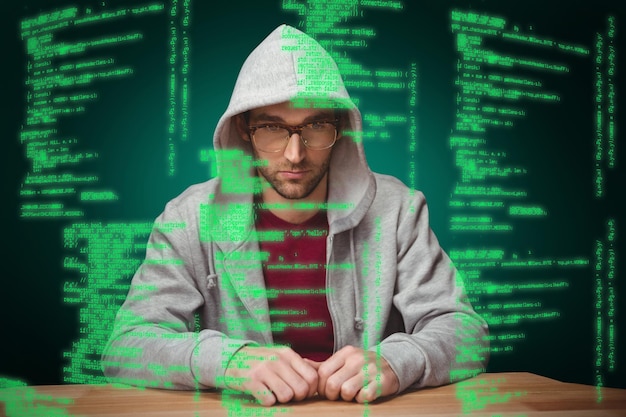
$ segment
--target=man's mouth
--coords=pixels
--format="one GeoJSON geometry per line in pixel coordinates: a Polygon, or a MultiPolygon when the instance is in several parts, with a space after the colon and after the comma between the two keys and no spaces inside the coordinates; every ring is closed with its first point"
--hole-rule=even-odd
{"type": "Polygon", "coordinates": [[[299,179],[304,177],[308,171],[304,170],[296,170],[294,171],[289,170],[285,171],[279,171],[279,174],[289,179],[299,179]]]}

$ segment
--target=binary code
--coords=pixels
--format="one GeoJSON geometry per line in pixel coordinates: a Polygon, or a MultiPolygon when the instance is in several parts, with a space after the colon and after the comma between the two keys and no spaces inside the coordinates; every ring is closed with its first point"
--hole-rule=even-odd
{"type": "MultiPolygon", "coordinates": [[[[595,77],[594,83],[595,103],[594,115],[595,127],[594,154],[594,196],[602,201],[607,195],[606,177],[616,168],[616,82],[616,60],[617,52],[615,39],[616,21],[614,16],[607,16],[606,31],[597,33],[593,56],[595,77]]],[[[594,362],[595,368],[595,384],[599,388],[604,385],[604,377],[606,373],[614,373],[616,362],[617,297],[616,293],[617,233],[618,226],[615,218],[607,217],[605,225],[605,233],[594,244],[593,270],[594,276],[595,336],[594,362]]],[[[602,398],[601,390],[598,389],[598,401],[602,398]]]]}
{"type": "MultiPolygon", "coordinates": [[[[506,378],[497,377],[492,379],[485,379],[477,381],[472,379],[459,382],[456,385],[457,397],[462,401],[462,413],[469,415],[477,411],[483,410],[490,405],[495,404],[505,403],[516,397],[522,397],[527,395],[526,392],[507,389],[498,389],[497,386],[506,382],[506,378]]],[[[523,413],[520,417],[526,416],[523,413]]]]}
{"type": "Polygon", "coordinates": [[[607,226],[611,232],[588,245],[588,251],[555,256],[533,246],[542,247],[540,242],[519,236],[533,222],[544,224],[547,217],[555,215],[536,195],[527,178],[533,172],[515,152],[517,144],[509,142],[516,136],[510,134],[540,109],[568,104],[563,97],[570,95],[551,86],[558,84],[555,79],[565,80],[572,85],[573,70],[594,61],[596,70],[588,83],[594,86],[597,109],[590,116],[595,122],[594,166],[586,169],[594,172],[593,190],[585,190],[600,199],[606,192],[605,181],[606,171],[615,168],[615,89],[614,82],[615,44],[606,41],[614,35],[614,17],[608,18],[606,35],[598,31],[594,45],[573,44],[536,33],[530,28],[524,30],[500,16],[456,9],[451,11],[451,30],[455,37],[458,59],[456,67],[456,122],[448,143],[454,153],[459,176],[449,202],[452,214],[449,219],[450,231],[457,235],[465,246],[450,248],[450,256],[466,278],[469,292],[477,310],[490,324],[492,354],[510,353],[527,338],[527,332],[518,330],[529,323],[563,319],[557,304],[545,299],[554,293],[566,293],[573,284],[567,277],[595,274],[596,337],[598,341],[596,351],[597,384],[602,386],[602,372],[610,370],[607,359],[614,356],[614,329],[606,328],[605,323],[615,325],[615,292],[611,278],[615,259],[615,219],[608,220],[607,226]],[[606,259],[609,245],[611,249],[611,263],[606,259]],[[518,48],[520,53],[505,52],[518,48]],[[535,51],[536,59],[528,51],[535,51]]]}
{"type": "Polygon", "coordinates": [[[66,407],[74,401],[70,398],[55,397],[38,393],[36,388],[28,386],[28,384],[20,380],[4,378],[0,378],[0,402],[4,403],[5,416],[16,417],[44,416],[67,417],[73,416],[66,411],[66,407]]]}
{"type": "Polygon", "coordinates": [[[65,248],[68,253],[63,262],[64,267],[72,277],[63,283],[64,303],[78,307],[78,328],[79,338],[72,343],[71,349],[62,353],[67,362],[63,369],[64,382],[75,383],[102,383],[106,382],[101,370],[100,355],[110,335],[114,318],[127,295],[130,280],[140,264],[145,252],[147,238],[153,227],[153,223],[77,223],[65,229],[63,239],[65,248]]]}
{"type": "Polygon", "coordinates": [[[169,68],[168,131],[167,143],[168,147],[167,166],[167,176],[176,176],[178,160],[177,149],[180,141],[187,141],[189,137],[189,75],[191,67],[190,55],[191,51],[191,44],[189,30],[191,22],[191,0],[171,0],[169,12],[170,21],[169,28],[170,35],[168,64],[169,68]]]}
{"type": "Polygon", "coordinates": [[[375,38],[377,34],[374,27],[361,24],[367,14],[382,11],[400,12],[404,5],[399,1],[370,2],[350,0],[343,1],[315,0],[302,1],[292,0],[283,0],[282,7],[286,12],[296,12],[299,18],[298,28],[317,40],[330,54],[338,66],[346,87],[350,91],[351,99],[362,110],[363,132],[352,140],[383,143],[394,140],[390,128],[395,127],[407,132],[411,129],[411,141],[409,146],[415,148],[417,139],[416,120],[417,114],[414,110],[417,103],[416,91],[417,73],[416,63],[411,63],[409,68],[367,67],[352,57],[353,53],[368,49],[368,42],[375,38]],[[410,117],[406,112],[380,113],[368,109],[374,107],[360,96],[364,93],[373,91],[383,95],[382,100],[396,101],[401,100],[403,104],[412,109],[410,117]]]}
{"type": "MultiPolygon", "coordinates": [[[[20,34],[28,57],[25,83],[27,87],[26,114],[20,135],[30,167],[24,178],[20,192],[23,203],[19,214],[25,219],[59,219],[88,217],[94,203],[107,204],[120,200],[120,194],[102,170],[103,156],[106,143],[94,143],[92,137],[96,132],[89,130],[88,122],[96,111],[104,92],[115,88],[116,83],[136,76],[136,66],[129,62],[123,50],[154,42],[141,29],[167,13],[170,17],[170,46],[167,59],[169,95],[167,133],[167,160],[162,163],[170,176],[176,172],[176,144],[188,137],[188,74],[190,67],[188,26],[190,22],[190,0],[173,0],[171,5],[159,2],[112,7],[103,2],[90,5],[71,6],[23,19],[20,26],[20,34]]],[[[108,117],[122,116],[121,111],[116,115],[107,108],[108,117]]]]}
{"type": "MultiPolygon", "coordinates": [[[[318,40],[323,47],[329,51],[336,62],[352,99],[361,110],[363,122],[363,132],[353,140],[364,141],[366,146],[373,143],[386,144],[407,141],[405,148],[408,153],[407,184],[413,191],[417,186],[418,121],[418,62],[410,62],[408,68],[391,68],[387,67],[369,68],[352,58],[354,52],[368,48],[368,43],[377,36],[376,28],[360,24],[367,12],[381,10],[401,11],[404,7],[401,1],[351,1],[333,2],[325,0],[294,1],[283,0],[283,9],[296,11],[300,17],[298,27],[318,40]],[[400,111],[392,113],[381,109],[361,97],[363,92],[377,92],[376,100],[401,101],[403,106],[400,111]]],[[[484,357],[486,353],[476,350],[476,334],[470,334],[462,318],[459,328],[461,342],[457,348],[457,365],[463,367],[464,362],[475,361],[477,357],[484,357]]],[[[380,283],[382,263],[380,252],[365,246],[360,256],[366,260],[362,275],[375,274],[376,282],[380,283]]],[[[374,306],[373,312],[381,311],[381,300],[376,290],[364,285],[362,300],[364,306],[374,306]]],[[[481,369],[452,371],[451,380],[464,379],[479,373],[481,369]]],[[[380,329],[382,325],[380,317],[369,317],[369,309],[366,308],[361,320],[377,322],[375,329],[380,329]]],[[[366,327],[363,336],[363,349],[369,349],[369,331],[366,327]]],[[[381,240],[382,232],[379,218],[376,222],[377,228],[377,241],[381,240]]],[[[379,343],[376,348],[378,362],[382,360],[379,343]]],[[[467,393],[464,402],[473,395],[467,393]]],[[[370,412],[366,405],[364,416],[370,412]]]]}
{"type": "MultiPolygon", "coordinates": [[[[174,0],[170,3],[158,2],[131,2],[126,6],[114,6],[101,2],[72,6],[22,19],[20,26],[20,34],[28,58],[25,83],[27,87],[26,116],[19,136],[30,166],[20,189],[22,218],[54,220],[89,218],[93,220],[72,224],[64,229],[64,247],[68,253],[62,262],[64,270],[77,277],[63,283],[63,303],[77,307],[78,339],[64,352],[63,381],[77,383],[100,383],[106,381],[101,371],[100,354],[110,334],[114,316],[126,296],[131,278],[145,254],[145,241],[152,226],[147,219],[142,223],[93,222],[99,206],[106,206],[120,200],[121,194],[102,171],[101,149],[106,144],[93,141],[94,132],[81,128],[85,118],[100,109],[99,104],[104,92],[115,88],[115,83],[136,76],[135,66],[129,62],[124,50],[134,45],[154,43],[154,29],[145,30],[167,14],[169,27],[161,27],[160,32],[168,34],[168,49],[162,48],[162,57],[168,76],[162,83],[168,90],[167,110],[157,116],[166,121],[167,160],[160,163],[169,176],[175,175],[177,143],[188,139],[190,49],[189,26],[191,22],[191,0],[174,0]]],[[[123,113],[116,114],[109,108],[105,117],[115,119],[123,113]]]]}
{"type": "MultiPolygon", "coordinates": [[[[569,31],[555,30],[547,15],[530,18],[514,7],[488,0],[468,11],[445,1],[431,5],[393,0],[285,0],[261,7],[255,2],[207,5],[185,0],[60,1],[55,11],[35,0],[27,0],[16,24],[24,66],[19,84],[24,87],[22,116],[16,137],[25,158],[12,192],[19,194],[17,215],[24,225],[41,225],[23,239],[50,240],[52,249],[63,246],[62,257],[40,267],[62,287],[62,297],[50,301],[76,311],[75,323],[62,323],[74,333],[57,353],[59,382],[104,383],[99,357],[112,329],[113,319],[145,254],[147,236],[154,227],[170,228],[182,225],[152,225],[152,219],[177,190],[208,177],[223,176],[224,193],[261,192],[263,185],[256,176],[240,176],[263,163],[234,150],[207,150],[214,124],[210,121],[222,111],[237,73],[222,69],[246,54],[237,37],[249,32],[232,29],[233,16],[260,33],[288,19],[330,51],[363,118],[364,132],[342,132],[352,140],[363,141],[372,170],[400,176],[410,188],[443,188],[442,195],[427,193],[432,217],[444,216],[446,226],[435,231],[460,273],[458,285],[464,285],[476,311],[490,323],[491,371],[526,370],[565,380],[561,375],[601,387],[621,378],[620,301],[621,229],[623,218],[619,116],[621,11],[594,20],[581,18],[569,31]],[[549,366],[551,346],[542,345],[544,334],[559,326],[561,357],[576,358],[581,369],[570,373],[549,366]],[[424,159],[432,142],[443,144],[436,163],[452,176],[450,192],[424,159]],[[433,18],[450,37],[414,32],[414,26],[433,18]],[[184,177],[196,168],[186,159],[192,153],[210,166],[209,175],[184,177]],[[442,135],[431,135],[429,116],[450,113],[442,135]],[[538,345],[547,351],[533,366],[526,362],[538,345]],[[145,209],[149,216],[127,214],[128,207],[145,209]],[[225,24],[219,38],[205,28],[225,24]],[[192,64],[206,70],[192,80],[192,64]],[[434,83],[443,91],[438,98],[427,87],[434,83]],[[438,85],[431,68],[444,74],[438,85]],[[202,115],[192,126],[192,112],[202,115]]],[[[240,220],[252,209],[244,205],[218,206],[210,203],[200,207],[200,242],[239,240],[245,231],[240,220]]],[[[25,383],[54,383],[30,369],[26,382],[0,377],[0,388],[15,387],[20,393],[8,401],[7,415],[33,414],[66,415],[66,399],[41,398],[25,383]]],[[[522,396],[523,392],[495,388],[499,378],[477,382],[470,380],[457,383],[457,395],[466,414],[522,396]]],[[[308,321],[303,309],[270,309],[271,323],[243,320],[243,327],[280,331],[291,326],[321,327],[321,322],[308,321]]],[[[290,410],[286,406],[258,409],[253,398],[227,388],[221,399],[230,416],[272,415],[290,410]]],[[[462,364],[484,353],[470,348],[475,337],[460,320],[456,363],[450,378],[457,381],[473,376],[462,364]]],[[[324,290],[247,287],[244,296],[274,299],[281,295],[315,295],[324,290]]],[[[319,268],[355,270],[355,264],[291,262],[267,265],[285,273],[319,268]]],[[[166,379],[182,369],[150,362],[154,380],[125,380],[136,385],[173,387],[166,379]]],[[[368,261],[359,273],[379,279],[384,266],[376,247],[365,247],[359,255],[368,261]]],[[[235,252],[228,255],[245,266],[232,274],[234,280],[244,280],[249,265],[265,260],[266,253],[235,252]]],[[[363,320],[373,320],[380,303],[375,287],[363,287],[363,320]]],[[[262,242],[284,242],[285,230],[263,230],[252,237],[262,242]]],[[[305,88],[335,90],[338,80],[321,79],[305,88]]],[[[286,32],[284,48],[311,49],[286,32]]],[[[181,265],[182,259],[159,259],[145,265],[181,265]]],[[[351,208],[340,203],[318,205],[321,210],[351,208]]],[[[231,305],[228,310],[235,315],[243,306],[231,305]]],[[[119,354],[138,357],[140,352],[129,350],[119,354]]],[[[148,297],[153,289],[146,287],[139,295],[148,297]]],[[[199,316],[190,328],[201,329],[199,316]]],[[[306,236],[319,236],[320,231],[311,229],[306,236]]],[[[564,16],[571,5],[562,2],[564,16]]],[[[381,239],[388,239],[379,223],[381,239]]]]}
{"type": "MultiPolygon", "coordinates": [[[[616,368],[617,322],[617,306],[618,302],[616,290],[617,238],[617,227],[615,218],[608,218],[605,227],[605,236],[595,241],[593,263],[594,285],[593,299],[594,303],[594,319],[595,347],[594,351],[595,383],[598,388],[604,386],[604,374],[615,372],[616,368]]],[[[601,391],[598,390],[599,400],[601,399],[601,391]]]]}

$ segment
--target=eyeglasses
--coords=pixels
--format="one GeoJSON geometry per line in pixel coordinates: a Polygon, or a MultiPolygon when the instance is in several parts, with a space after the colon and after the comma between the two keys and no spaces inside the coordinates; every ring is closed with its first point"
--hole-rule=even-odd
{"type": "Polygon", "coordinates": [[[257,149],[266,152],[279,152],[284,151],[291,137],[294,133],[298,133],[302,142],[307,149],[316,150],[322,150],[327,149],[333,146],[337,139],[337,130],[338,120],[330,121],[318,121],[296,126],[292,126],[279,123],[270,123],[248,126],[253,141],[257,149]]]}

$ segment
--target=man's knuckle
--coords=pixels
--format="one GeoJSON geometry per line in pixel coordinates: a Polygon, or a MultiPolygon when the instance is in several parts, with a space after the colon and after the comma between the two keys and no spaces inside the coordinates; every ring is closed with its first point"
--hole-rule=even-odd
{"type": "Polygon", "coordinates": [[[297,400],[301,400],[307,397],[307,396],[309,392],[309,385],[304,382],[301,382],[296,384],[297,385],[293,387],[294,393],[294,398],[297,400]]]}
{"type": "Polygon", "coordinates": [[[369,402],[373,401],[377,398],[376,391],[374,390],[367,390],[365,394],[365,400],[369,402]]]}
{"type": "Polygon", "coordinates": [[[354,398],[358,391],[357,386],[356,388],[353,384],[345,383],[344,383],[341,388],[341,392],[342,396],[345,400],[351,400],[354,398]]]}
{"type": "Polygon", "coordinates": [[[246,392],[248,392],[255,398],[259,401],[259,403],[265,406],[270,406],[274,404],[276,400],[276,399],[269,390],[265,389],[263,390],[250,390],[246,392]]]}
{"type": "Polygon", "coordinates": [[[332,374],[330,369],[322,365],[319,369],[318,372],[318,376],[322,379],[328,379],[332,374]]]}
{"type": "Polygon", "coordinates": [[[327,380],[326,385],[326,390],[332,392],[337,392],[341,389],[341,385],[340,382],[336,379],[331,377],[327,380]]]}
{"type": "Polygon", "coordinates": [[[270,396],[258,394],[253,396],[258,400],[261,405],[266,406],[270,406],[274,404],[276,400],[273,396],[270,396]]]}
{"type": "Polygon", "coordinates": [[[365,363],[363,356],[359,355],[352,355],[346,359],[346,364],[351,367],[362,367],[365,363]]]}
{"type": "Polygon", "coordinates": [[[273,392],[279,402],[283,403],[288,402],[293,398],[294,394],[294,393],[290,388],[286,387],[285,388],[281,388],[277,389],[273,392]]]}
{"type": "Polygon", "coordinates": [[[318,375],[315,371],[311,371],[309,372],[305,372],[302,376],[305,382],[308,386],[315,385],[317,384],[318,380],[318,375]]]}

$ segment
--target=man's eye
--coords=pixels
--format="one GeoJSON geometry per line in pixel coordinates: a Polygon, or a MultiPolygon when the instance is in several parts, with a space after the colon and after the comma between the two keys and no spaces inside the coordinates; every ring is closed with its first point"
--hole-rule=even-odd
{"type": "Polygon", "coordinates": [[[326,128],[326,123],[324,122],[314,122],[309,125],[310,128],[314,130],[322,130],[326,128]]]}
{"type": "Polygon", "coordinates": [[[267,125],[263,127],[270,132],[275,132],[280,130],[282,128],[278,125],[267,125]]]}

